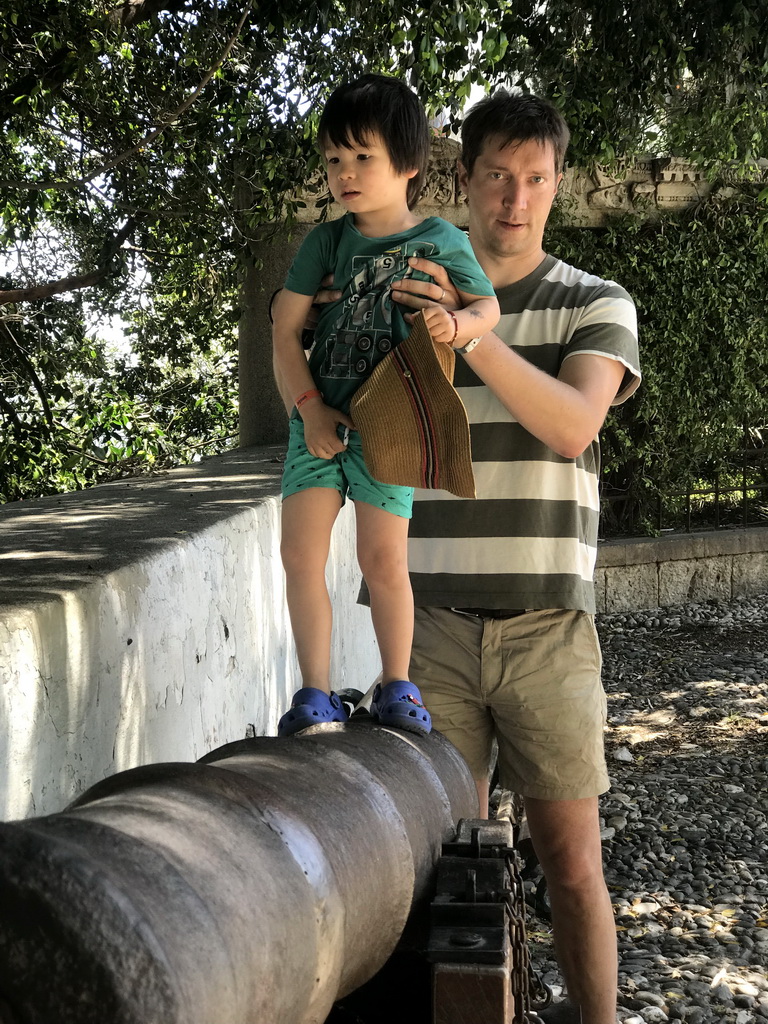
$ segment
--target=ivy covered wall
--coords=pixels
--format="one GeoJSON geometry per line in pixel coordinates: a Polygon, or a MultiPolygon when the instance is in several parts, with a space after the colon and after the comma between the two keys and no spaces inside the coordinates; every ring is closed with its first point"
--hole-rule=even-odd
{"type": "MultiPolygon", "coordinates": [[[[591,272],[620,282],[637,302],[644,383],[633,398],[610,414],[602,435],[605,492],[626,499],[612,504],[604,526],[607,533],[654,533],[659,494],[707,486],[720,469],[722,486],[736,482],[737,468],[729,473],[730,456],[746,443],[758,456],[768,439],[768,403],[768,232],[760,184],[715,189],[700,205],[657,220],[624,215],[597,231],[556,225],[544,240],[548,251],[591,272]]],[[[754,483],[767,483],[759,458],[755,459],[754,483]]]]}

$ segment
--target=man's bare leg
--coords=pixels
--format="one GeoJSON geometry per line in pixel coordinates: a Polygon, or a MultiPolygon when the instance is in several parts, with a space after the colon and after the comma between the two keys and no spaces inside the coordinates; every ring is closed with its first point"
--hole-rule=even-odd
{"type": "Polygon", "coordinates": [[[489,810],[489,779],[486,777],[482,779],[474,779],[478,794],[479,806],[479,818],[488,818],[489,810]]]}
{"type": "Polygon", "coordinates": [[[526,798],[525,808],[533,845],[547,881],[556,951],[570,1000],[581,1009],[582,1024],[616,1024],[617,956],[616,931],[612,907],[603,876],[597,798],[568,801],[548,801],[526,798]]]}

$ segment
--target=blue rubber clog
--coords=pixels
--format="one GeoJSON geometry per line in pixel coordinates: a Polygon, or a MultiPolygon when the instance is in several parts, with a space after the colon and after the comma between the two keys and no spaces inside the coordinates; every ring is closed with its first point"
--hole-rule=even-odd
{"type": "Polygon", "coordinates": [[[413,683],[406,681],[394,681],[382,686],[378,684],[375,688],[370,709],[371,717],[382,725],[398,728],[425,737],[432,729],[431,716],[422,703],[419,690],[413,683]]]}
{"type": "Polygon", "coordinates": [[[280,719],[278,725],[278,737],[283,738],[294,734],[313,725],[332,722],[345,722],[349,719],[346,707],[335,693],[328,694],[318,688],[312,687],[303,687],[294,694],[290,708],[280,719]]]}

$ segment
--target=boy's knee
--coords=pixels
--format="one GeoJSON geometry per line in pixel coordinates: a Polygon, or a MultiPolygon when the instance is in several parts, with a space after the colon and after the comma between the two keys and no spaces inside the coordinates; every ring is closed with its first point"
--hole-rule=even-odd
{"type": "Polygon", "coordinates": [[[358,552],[359,565],[368,585],[385,584],[401,580],[403,576],[407,576],[407,556],[398,546],[378,545],[371,550],[358,552]]]}
{"type": "Polygon", "coordinates": [[[284,539],[281,544],[280,550],[282,562],[286,574],[302,574],[313,570],[319,565],[324,570],[326,559],[322,558],[318,548],[304,543],[284,539]]]}

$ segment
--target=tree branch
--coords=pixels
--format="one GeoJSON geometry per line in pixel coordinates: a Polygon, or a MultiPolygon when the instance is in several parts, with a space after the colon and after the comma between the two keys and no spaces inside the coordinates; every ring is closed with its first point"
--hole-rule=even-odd
{"type": "Polygon", "coordinates": [[[0,411],[5,412],[6,417],[14,426],[17,430],[21,429],[21,422],[17,414],[11,405],[7,401],[2,393],[0,393],[0,411]]]}
{"type": "Polygon", "coordinates": [[[43,407],[44,418],[49,429],[54,428],[54,418],[42,382],[39,377],[34,366],[4,320],[0,319],[0,335],[10,344],[19,360],[25,368],[39,397],[43,407]]]}
{"type": "Polygon", "coordinates": [[[168,12],[177,13],[187,7],[187,0],[124,0],[121,4],[108,12],[107,17],[108,22],[113,25],[119,25],[123,30],[138,22],[144,21],[161,12],[168,12]]]}
{"type": "Polygon", "coordinates": [[[124,162],[140,150],[146,148],[173,124],[191,107],[219,69],[227,59],[239,36],[248,15],[253,5],[254,0],[248,0],[235,31],[228,41],[220,58],[209,70],[188,98],[175,110],[164,115],[163,121],[133,146],[94,169],[88,174],[78,179],[42,182],[31,182],[8,180],[0,181],[0,187],[22,189],[26,191],[45,191],[53,189],[76,189],[90,182],[124,162]]]}
{"type": "Polygon", "coordinates": [[[125,241],[132,233],[138,222],[136,218],[129,218],[108,246],[104,249],[100,266],[86,274],[69,276],[42,284],[16,289],[0,290],[0,306],[18,302],[40,300],[70,291],[80,290],[98,283],[105,276],[114,257],[125,241]]]}

